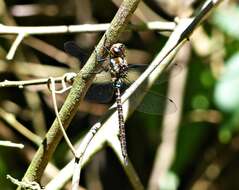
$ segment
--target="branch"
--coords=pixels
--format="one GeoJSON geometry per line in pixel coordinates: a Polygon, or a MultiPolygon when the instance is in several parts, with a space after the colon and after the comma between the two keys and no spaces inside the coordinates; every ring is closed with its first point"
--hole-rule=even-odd
{"type": "MultiPolygon", "coordinates": [[[[18,47],[24,38],[29,35],[39,35],[54,34],[69,33],[90,32],[101,32],[106,30],[109,28],[110,24],[106,23],[104,24],[91,24],[75,25],[65,26],[67,25],[59,26],[45,26],[31,27],[7,26],[0,24],[0,34],[17,34],[17,36],[8,53],[6,57],[8,60],[12,60],[18,47]]],[[[173,22],[167,22],[153,21],[155,22],[150,22],[138,25],[129,25],[128,29],[131,30],[148,30],[167,31],[172,31],[175,27],[177,25],[173,22]]]]}
{"type": "MultiPolygon", "coordinates": [[[[91,129],[85,136],[82,142],[81,143],[79,148],[77,148],[77,152],[79,155],[83,152],[85,153],[84,154],[82,158],[82,161],[78,167],[82,168],[90,159],[94,154],[102,149],[107,141],[107,138],[110,136],[115,139],[116,144],[118,144],[118,149],[117,150],[113,149],[116,151],[117,157],[121,155],[120,143],[118,139],[117,132],[117,125],[109,125],[105,127],[101,128],[101,130],[98,129],[101,127],[100,123],[99,123],[95,125],[91,129]],[[86,151],[85,147],[88,147],[86,151]]],[[[74,159],[66,165],[58,174],[55,178],[48,183],[45,187],[46,190],[55,190],[63,188],[63,187],[70,179],[72,177],[74,165],[75,164],[74,159]]],[[[140,181],[138,176],[131,163],[129,159],[128,165],[124,168],[134,189],[143,189],[143,186],[140,181]]],[[[121,162],[124,163],[124,159],[122,158],[121,162]]]]}
{"type": "Polygon", "coordinates": [[[18,46],[19,46],[22,41],[26,35],[26,33],[22,33],[20,32],[16,38],[9,51],[6,57],[7,60],[12,60],[14,56],[18,46]]]}
{"type": "MultiPolygon", "coordinates": [[[[35,85],[40,85],[45,84],[46,86],[49,82],[49,76],[48,78],[36,79],[31,80],[13,81],[5,80],[2,82],[0,82],[0,88],[7,87],[14,87],[23,88],[24,86],[35,85]]],[[[54,78],[54,82],[63,84],[63,90],[68,90],[68,88],[66,87],[64,87],[66,84],[64,83],[68,83],[70,84],[72,83],[74,78],[76,75],[76,73],[73,72],[67,73],[60,77],[56,77],[54,78]]]]}
{"type": "Polygon", "coordinates": [[[4,146],[9,147],[23,149],[24,147],[24,145],[19,143],[14,143],[10,141],[4,141],[0,140],[0,146],[4,146]]]}
{"type": "MultiPolygon", "coordinates": [[[[8,26],[1,24],[0,25],[0,34],[18,34],[22,33],[30,35],[44,35],[55,34],[76,33],[81,33],[85,32],[89,33],[94,32],[103,32],[107,30],[110,26],[110,24],[108,23],[103,23],[101,24],[88,24],[76,25],[72,25],[66,26],[68,25],[54,26],[34,26],[30,27],[12,26],[8,26]]],[[[174,22],[151,21],[143,24],[133,25],[129,25],[126,29],[133,30],[148,30],[167,31],[173,31],[176,25],[174,22]]]]}
{"type": "MultiPolygon", "coordinates": [[[[77,111],[78,107],[91,83],[94,77],[95,76],[91,74],[101,65],[97,62],[95,53],[94,51],[85,65],[77,75],[73,84],[73,86],[65,102],[60,111],[59,115],[63,125],[66,130],[77,111]]],[[[43,142],[40,146],[33,159],[28,169],[23,178],[23,180],[35,181],[39,182],[45,168],[57,146],[62,137],[62,134],[58,123],[56,119],[55,119],[51,127],[45,137],[43,142]]],[[[110,45],[118,40],[120,36],[125,29],[126,25],[129,21],[130,17],[136,8],[140,0],[125,0],[122,4],[112,22],[106,33],[99,43],[96,48],[100,54],[99,56],[102,56],[104,50],[103,48],[104,40],[107,45],[110,45]],[[107,36],[107,40],[105,40],[105,36],[107,36]]]]}

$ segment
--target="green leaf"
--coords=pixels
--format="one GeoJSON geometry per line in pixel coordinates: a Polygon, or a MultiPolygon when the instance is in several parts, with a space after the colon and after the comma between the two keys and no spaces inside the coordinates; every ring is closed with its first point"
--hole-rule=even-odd
{"type": "Polygon", "coordinates": [[[238,23],[239,17],[239,7],[237,6],[231,6],[226,9],[223,9],[215,11],[214,15],[213,13],[212,21],[215,25],[227,34],[239,40],[239,33],[238,35],[239,28],[239,21],[238,23]]]}
{"type": "Polygon", "coordinates": [[[215,101],[218,107],[222,110],[226,112],[233,112],[239,109],[239,53],[237,53],[227,61],[224,73],[221,77],[216,86],[215,92],[214,97],[215,95],[215,101]]]}

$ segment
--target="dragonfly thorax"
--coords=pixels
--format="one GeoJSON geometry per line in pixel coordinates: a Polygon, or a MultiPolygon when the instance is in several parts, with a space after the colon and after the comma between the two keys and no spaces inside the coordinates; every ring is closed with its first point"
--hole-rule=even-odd
{"type": "Polygon", "coordinates": [[[123,44],[119,43],[115,44],[113,44],[110,49],[110,70],[112,78],[114,78],[113,81],[116,79],[121,78],[125,78],[127,76],[128,70],[128,66],[127,62],[125,58],[125,46],[123,44]]]}
{"type": "Polygon", "coordinates": [[[112,77],[121,78],[126,76],[128,72],[128,65],[125,59],[121,58],[122,57],[119,57],[115,58],[111,58],[110,61],[110,70],[112,77]]]}

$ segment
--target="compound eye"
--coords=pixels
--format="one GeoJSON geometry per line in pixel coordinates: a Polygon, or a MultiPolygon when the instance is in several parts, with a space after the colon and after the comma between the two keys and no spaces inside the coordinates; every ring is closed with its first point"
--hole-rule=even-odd
{"type": "Polygon", "coordinates": [[[115,54],[116,53],[120,53],[120,48],[116,47],[114,49],[115,54]]]}

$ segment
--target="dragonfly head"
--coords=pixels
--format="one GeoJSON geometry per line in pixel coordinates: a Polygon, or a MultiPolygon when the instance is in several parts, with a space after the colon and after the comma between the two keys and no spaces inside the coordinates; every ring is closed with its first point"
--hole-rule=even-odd
{"type": "Polygon", "coordinates": [[[110,49],[110,53],[114,56],[112,57],[125,57],[125,48],[124,44],[120,43],[115,43],[117,44],[113,44],[110,49]]]}

